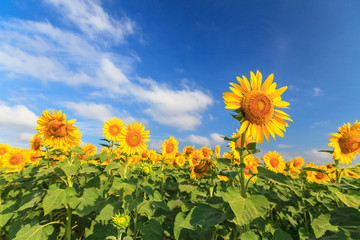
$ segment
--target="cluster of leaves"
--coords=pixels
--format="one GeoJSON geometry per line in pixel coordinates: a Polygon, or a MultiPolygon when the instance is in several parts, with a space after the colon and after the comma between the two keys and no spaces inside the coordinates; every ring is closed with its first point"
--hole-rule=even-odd
{"type": "Polygon", "coordinates": [[[81,161],[76,156],[83,153],[78,147],[70,151],[64,160],[57,162],[49,156],[62,155],[61,151],[53,151],[36,165],[28,166],[20,173],[2,174],[0,180],[0,191],[1,195],[0,214],[1,239],[29,240],[54,239],[119,239],[118,231],[111,222],[113,217],[118,213],[128,214],[131,219],[121,238],[126,240],[139,239],[257,239],[360,239],[360,181],[344,177],[341,183],[333,184],[320,184],[307,182],[305,176],[295,179],[258,167],[257,181],[248,185],[247,197],[242,197],[237,183],[238,169],[245,166],[234,167],[229,159],[217,158],[217,168],[201,180],[194,180],[189,177],[189,168],[176,168],[160,163],[152,165],[152,173],[145,177],[140,170],[140,165],[128,165],[125,159],[116,159],[105,165],[93,164],[92,161],[104,162],[114,157],[104,153],[93,156],[81,161]],[[224,182],[216,178],[217,174],[226,175],[230,181],[224,182]]]}

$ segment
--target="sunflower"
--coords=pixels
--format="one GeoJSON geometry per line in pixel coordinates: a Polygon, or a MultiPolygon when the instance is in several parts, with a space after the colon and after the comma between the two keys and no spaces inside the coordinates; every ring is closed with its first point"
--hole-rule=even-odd
{"type": "Polygon", "coordinates": [[[104,122],[103,135],[104,137],[105,135],[106,139],[111,140],[114,142],[118,142],[118,138],[120,137],[121,132],[125,131],[125,126],[123,123],[123,121],[117,118],[113,118],[111,119],[110,119],[106,122],[104,122]]]}
{"type": "Polygon", "coordinates": [[[66,150],[68,148],[72,148],[76,146],[80,143],[82,136],[77,127],[73,126],[73,124],[77,119],[73,119],[66,122],[66,115],[61,113],[62,111],[57,112],[54,109],[52,114],[47,110],[45,110],[38,119],[37,122],[40,125],[34,128],[39,131],[39,135],[42,136],[45,142],[52,147],[66,150]]]}
{"type": "Polygon", "coordinates": [[[285,132],[288,124],[285,120],[292,121],[288,114],[278,109],[279,108],[288,108],[289,104],[288,102],[282,101],[281,96],[288,87],[283,87],[279,89],[276,89],[276,83],[273,83],[274,74],[271,74],[262,85],[262,75],[258,70],[255,76],[254,72],[250,72],[250,83],[244,75],[243,78],[237,77],[237,79],[240,84],[230,83],[233,87],[229,87],[232,92],[223,93],[224,102],[227,109],[240,109],[243,114],[245,119],[240,128],[240,135],[248,128],[248,130],[252,135],[256,142],[263,143],[264,135],[269,143],[270,138],[269,134],[275,139],[275,135],[284,136],[283,131],[285,132]]]}
{"type": "Polygon", "coordinates": [[[118,229],[120,229],[118,230],[126,229],[130,223],[130,217],[128,215],[124,214],[117,213],[113,218],[112,216],[112,225],[118,229]]]}
{"type": "Polygon", "coordinates": [[[39,134],[35,134],[33,138],[31,140],[30,138],[30,143],[29,145],[31,150],[37,151],[41,152],[44,144],[43,140],[39,134]]]}
{"type": "Polygon", "coordinates": [[[178,167],[182,167],[184,166],[186,161],[185,157],[181,155],[182,156],[177,156],[174,161],[174,165],[178,167]]]}
{"type": "Polygon", "coordinates": [[[198,150],[193,151],[192,153],[188,159],[190,166],[193,166],[197,164],[204,159],[204,157],[202,151],[198,150]]]}
{"type": "Polygon", "coordinates": [[[27,162],[30,162],[30,156],[29,151],[25,149],[16,148],[12,148],[4,155],[3,160],[3,167],[6,168],[10,168],[10,170],[3,171],[6,172],[18,172],[24,168],[27,162]]]}
{"type": "Polygon", "coordinates": [[[205,146],[204,146],[199,150],[202,152],[205,159],[210,159],[212,157],[213,153],[213,151],[211,150],[212,149],[205,146]]]}
{"type": "Polygon", "coordinates": [[[209,171],[212,165],[213,160],[206,159],[208,160],[202,160],[197,164],[192,166],[190,170],[191,170],[190,177],[193,179],[199,179],[203,178],[205,174],[209,171]]]}
{"type": "Polygon", "coordinates": [[[144,143],[151,140],[147,139],[151,136],[149,135],[150,131],[148,130],[145,131],[145,126],[140,123],[136,122],[133,124],[127,124],[127,126],[125,130],[120,134],[119,139],[118,137],[120,146],[127,155],[132,155],[136,153],[134,152],[140,152],[145,149],[147,148],[147,143],[144,143]]]}
{"type": "Polygon", "coordinates": [[[152,164],[154,164],[160,161],[161,159],[161,155],[159,154],[154,150],[149,150],[148,153],[149,159],[152,164]]]}
{"type": "Polygon", "coordinates": [[[12,147],[8,144],[0,143],[0,168],[1,168],[3,164],[3,160],[2,160],[5,155],[11,148],[12,147]]]}
{"type": "MultiPolygon", "coordinates": [[[[230,147],[235,159],[240,159],[240,155],[237,149],[235,148],[241,148],[241,135],[240,130],[237,130],[237,133],[233,133],[232,136],[232,138],[239,138],[235,141],[237,142],[231,141],[229,143],[229,147],[230,147]]],[[[245,135],[244,145],[245,149],[247,145],[252,142],[255,142],[252,137],[250,131],[247,131],[245,135]]]]}
{"type": "Polygon", "coordinates": [[[195,152],[195,147],[193,146],[185,146],[182,153],[185,158],[188,159],[192,153],[194,150],[195,152]]]}
{"type": "Polygon", "coordinates": [[[215,157],[216,158],[220,158],[220,145],[216,145],[214,149],[215,157]]]}
{"type": "MultiPolygon", "coordinates": [[[[313,175],[312,176],[312,180],[315,182],[319,183],[326,182],[330,182],[330,178],[325,174],[327,173],[314,171],[313,175]]],[[[317,169],[322,170],[326,170],[326,168],[322,166],[318,166],[320,167],[316,167],[317,169]]]]}
{"type": "Polygon", "coordinates": [[[174,137],[170,137],[169,139],[165,140],[163,144],[162,145],[162,151],[163,157],[168,159],[171,158],[175,157],[176,152],[177,154],[178,148],[178,143],[175,139],[174,137]]]}
{"type": "Polygon", "coordinates": [[[300,169],[300,168],[304,163],[304,159],[301,157],[298,157],[294,158],[291,162],[290,168],[295,168],[300,169]]]}
{"type": "Polygon", "coordinates": [[[38,165],[39,161],[45,156],[45,153],[43,152],[36,151],[34,150],[30,150],[29,153],[29,162],[34,165],[38,165]]]}
{"type": "Polygon", "coordinates": [[[351,123],[345,124],[339,128],[339,132],[334,134],[329,134],[334,138],[329,138],[330,142],[327,146],[334,147],[333,155],[336,160],[340,159],[340,164],[347,164],[351,163],[353,159],[355,159],[356,154],[360,154],[360,122],[356,121],[351,127],[351,123]]]}
{"type": "Polygon", "coordinates": [[[346,169],[344,172],[346,176],[356,179],[360,179],[360,175],[357,173],[349,169],[346,169]]]}
{"type": "Polygon", "coordinates": [[[285,163],[281,154],[275,151],[273,152],[268,152],[268,153],[264,155],[263,159],[267,168],[272,171],[277,173],[281,173],[284,171],[285,167],[285,163]]]}

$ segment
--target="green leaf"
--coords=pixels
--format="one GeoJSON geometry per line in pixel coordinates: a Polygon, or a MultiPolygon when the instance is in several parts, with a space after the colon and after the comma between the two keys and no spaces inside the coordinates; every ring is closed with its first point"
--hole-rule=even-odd
{"type": "Polygon", "coordinates": [[[343,207],[341,208],[336,208],[335,210],[331,211],[331,217],[330,222],[332,225],[343,226],[348,227],[346,226],[356,227],[360,227],[360,211],[357,209],[349,207],[343,207]]]}
{"type": "Polygon", "coordinates": [[[267,169],[263,167],[260,166],[256,169],[258,169],[258,172],[257,177],[263,179],[269,179],[275,181],[276,183],[283,184],[287,185],[290,184],[289,179],[284,175],[280,173],[276,173],[267,169]]]}
{"type": "Polygon", "coordinates": [[[27,194],[21,197],[20,208],[19,207],[18,211],[21,211],[25,209],[35,207],[37,203],[41,201],[42,196],[41,192],[37,191],[35,191],[28,194],[27,194]]]}
{"type": "Polygon", "coordinates": [[[60,167],[68,178],[71,178],[71,176],[75,175],[81,163],[80,161],[74,161],[74,163],[72,163],[66,160],[64,160],[59,164],[60,166],[60,167]]]}
{"type": "Polygon", "coordinates": [[[242,234],[241,233],[240,239],[243,240],[260,240],[260,237],[256,234],[253,232],[250,231],[246,232],[242,234]]]}
{"type": "Polygon", "coordinates": [[[104,199],[102,195],[103,190],[92,187],[93,188],[85,188],[82,197],[78,198],[81,200],[80,204],[76,207],[75,213],[81,216],[87,215],[96,210],[103,205],[105,200],[104,199]]]}
{"type": "Polygon", "coordinates": [[[0,226],[1,228],[5,226],[10,219],[12,218],[19,206],[18,205],[16,202],[17,201],[9,200],[5,203],[6,204],[0,206],[0,226]]]}
{"type": "Polygon", "coordinates": [[[290,234],[286,232],[279,228],[274,232],[274,235],[273,240],[291,240],[293,239],[290,234]]]}
{"type": "Polygon", "coordinates": [[[222,169],[228,168],[232,165],[231,160],[226,158],[220,158],[216,159],[217,164],[218,162],[218,167],[219,171],[224,170],[222,169]]]}
{"type": "Polygon", "coordinates": [[[216,225],[222,222],[227,218],[224,214],[224,212],[218,209],[212,207],[207,204],[206,204],[201,203],[196,206],[192,212],[191,217],[190,224],[194,226],[200,225],[204,227],[204,228],[208,228],[216,225]]]}
{"type": "Polygon", "coordinates": [[[60,189],[56,184],[52,184],[54,185],[51,185],[44,198],[42,204],[42,206],[44,210],[44,215],[45,215],[49,214],[52,210],[56,209],[60,209],[63,208],[63,204],[65,203],[66,197],[65,189],[60,189]]]}
{"type": "Polygon", "coordinates": [[[338,231],[338,227],[336,226],[334,226],[329,222],[330,218],[330,214],[322,214],[319,216],[311,222],[311,225],[314,231],[316,238],[319,238],[324,235],[327,230],[334,231],[338,231]]]}
{"type": "Polygon", "coordinates": [[[49,225],[45,226],[43,225],[39,225],[39,223],[36,223],[36,224],[32,226],[29,224],[28,224],[21,228],[19,232],[17,233],[15,238],[12,240],[48,240],[50,235],[52,234],[54,230],[53,226],[49,225]]]}
{"type": "Polygon", "coordinates": [[[180,192],[185,192],[190,193],[196,189],[197,189],[197,186],[191,185],[190,185],[183,184],[179,185],[179,188],[180,192]]]}
{"type": "Polygon", "coordinates": [[[114,160],[115,161],[111,161],[105,168],[104,171],[109,171],[115,169],[117,169],[121,167],[121,165],[118,161],[114,160]]]}
{"type": "Polygon", "coordinates": [[[99,214],[96,218],[97,221],[104,220],[108,220],[112,219],[113,216],[115,216],[115,208],[113,204],[106,204],[104,208],[101,210],[99,214]]]}
{"type": "Polygon", "coordinates": [[[218,194],[223,198],[225,202],[228,202],[231,208],[235,215],[235,220],[234,218],[235,223],[241,226],[249,223],[258,217],[262,216],[266,214],[269,203],[265,196],[261,195],[253,195],[249,198],[243,198],[240,193],[238,189],[231,186],[226,189],[226,192],[221,191],[220,190],[218,194]]]}
{"type": "Polygon", "coordinates": [[[142,232],[143,236],[142,236],[144,240],[162,240],[162,227],[158,221],[152,218],[143,228],[141,232],[142,232]]]}
{"type": "Polygon", "coordinates": [[[341,193],[338,189],[333,187],[329,187],[329,190],[339,198],[346,206],[350,207],[359,208],[360,204],[360,197],[355,195],[345,194],[341,193]]]}

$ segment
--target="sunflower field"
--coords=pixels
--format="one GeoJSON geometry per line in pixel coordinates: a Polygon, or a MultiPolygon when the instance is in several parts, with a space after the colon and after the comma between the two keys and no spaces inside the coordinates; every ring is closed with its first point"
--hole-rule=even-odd
{"type": "Polygon", "coordinates": [[[333,161],[321,166],[305,162],[301,156],[286,162],[278,151],[268,152],[261,158],[255,156],[259,151],[257,144],[276,136],[284,137],[285,127],[292,121],[289,115],[280,109],[288,109],[289,103],[281,99],[286,87],[277,89],[272,74],[263,81],[260,71],[256,73],[250,72],[250,81],[244,76],[237,78],[238,83],[231,83],[230,91],[223,94],[225,108],[234,110],[232,116],[241,124],[232,136],[226,137],[230,151],[221,153],[220,145],[212,149],[206,146],[199,149],[189,146],[179,150],[177,140],[173,137],[164,140],[160,153],[146,148],[151,134],[140,122],[124,124],[121,119],[113,118],[105,122],[99,151],[94,144],[80,145],[82,135],[75,125],[75,120],[68,120],[62,111],[44,111],[37,121],[36,133],[30,141],[29,149],[14,148],[5,143],[0,143],[0,239],[29,240],[62,239],[126,240],[137,239],[153,240],[174,239],[204,239],[208,240],[237,239],[247,240],[266,239],[284,240],[291,239],[360,239],[360,165],[348,166],[360,151],[360,122],[344,124],[329,138],[331,150],[323,150],[333,156],[333,161]]]}

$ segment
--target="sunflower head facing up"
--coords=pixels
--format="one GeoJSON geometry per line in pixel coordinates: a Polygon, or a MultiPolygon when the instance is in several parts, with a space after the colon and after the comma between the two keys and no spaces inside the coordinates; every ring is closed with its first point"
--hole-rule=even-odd
{"type": "Polygon", "coordinates": [[[284,136],[283,131],[286,131],[285,127],[288,127],[288,123],[284,120],[292,121],[288,114],[278,109],[279,108],[288,108],[289,104],[288,102],[282,101],[281,96],[285,91],[287,87],[276,89],[276,83],[272,81],[275,75],[271,74],[262,85],[262,75],[258,70],[255,76],[254,72],[250,72],[250,82],[245,76],[237,77],[239,84],[231,83],[230,92],[223,93],[224,103],[226,104],[225,108],[230,109],[235,109],[241,116],[242,125],[238,133],[242,134],[247,128],[257,143],[262,143],[265,137],[269,143],[270,135],[275,139],[275,135],[284,136]]]}
{"type": "Polygon", "coordinates": [[[356,121],[352,126],[350,123],[346,124],[339,128],[339,132],[332,134],[333,138],[329,138],[330,142],[327,146],[334,147],[334,151],[333,153],[334,159],[339,160],[341,164],[347,164],[351,163],[354,158],[355,160],[356,154],[360,154],[360,122],[356,121]]]}
{"type": "Polygon", "coordinates": [[[190,170],[191,170],[190,177],[193,179],[199,179],[203,178],[206,173],[210,170],[213,163],[213,161],[208,159],[203,159],[205,160],[201,160],[198,164],[192,166],[190,170]]]}
{"type": "Polygon", "coordinates": [[[147,143],[145,143],[151,140],[147,139],[150,137],[150,131],[145,129],[144,125],[142,123],[134,122],[136,123],[127,124],[125,130],[121,132],[121,133],[118,139],[119,141],[120,146],[127,155],[132,155],[136,153],[134,152],[141,152],[147,148],[147,143]]]}
{"type": "Polygon", "coordinates": [[[103,135],[104,137],[105,135],[106,139],[111,140],[115,142],[118,142],[121,132],[122,132],[125,130],[125,126],[123,123],[123,121],[117,118],[112,118],[114,119],[110,119],[106,122],[104,122],[103,135]]]}
{"type": "Polygon", "coordinates": [[[176,154],[178,151],[178,144],[177,140],[173,137],[168,138],[170,139],[166,139],[162,145],[162,151],[163,157],[168,159],[170,158],[174,158],[176,154]]]}
{"type": "Polygon", "coordinates": [[[80,144],[81,138],[81,134],[77,127],[73,126],[73,123],[77,120],[75,119],[66,121],[66,115],[61,113],[63,111],[56,112],[56,110],[53,110],[52,114],[47,110],[45,110],[38,119],[37,122],[38,126],[34,129],[38,130],[38,134],[43,137],[44,142],[51,147],[62,149],[66,150],[68,148],[72,148],[80,144]]]}
{"type": "Polygon", "coordinates": [[[282,173],[284,170],[286,166],[282,156],[281,155],[281,154],[275,151],[273,152],[268,152],[268,153],[264,155],[263,159],[267,168],[272,171],[278,173],[282,173]]]}

